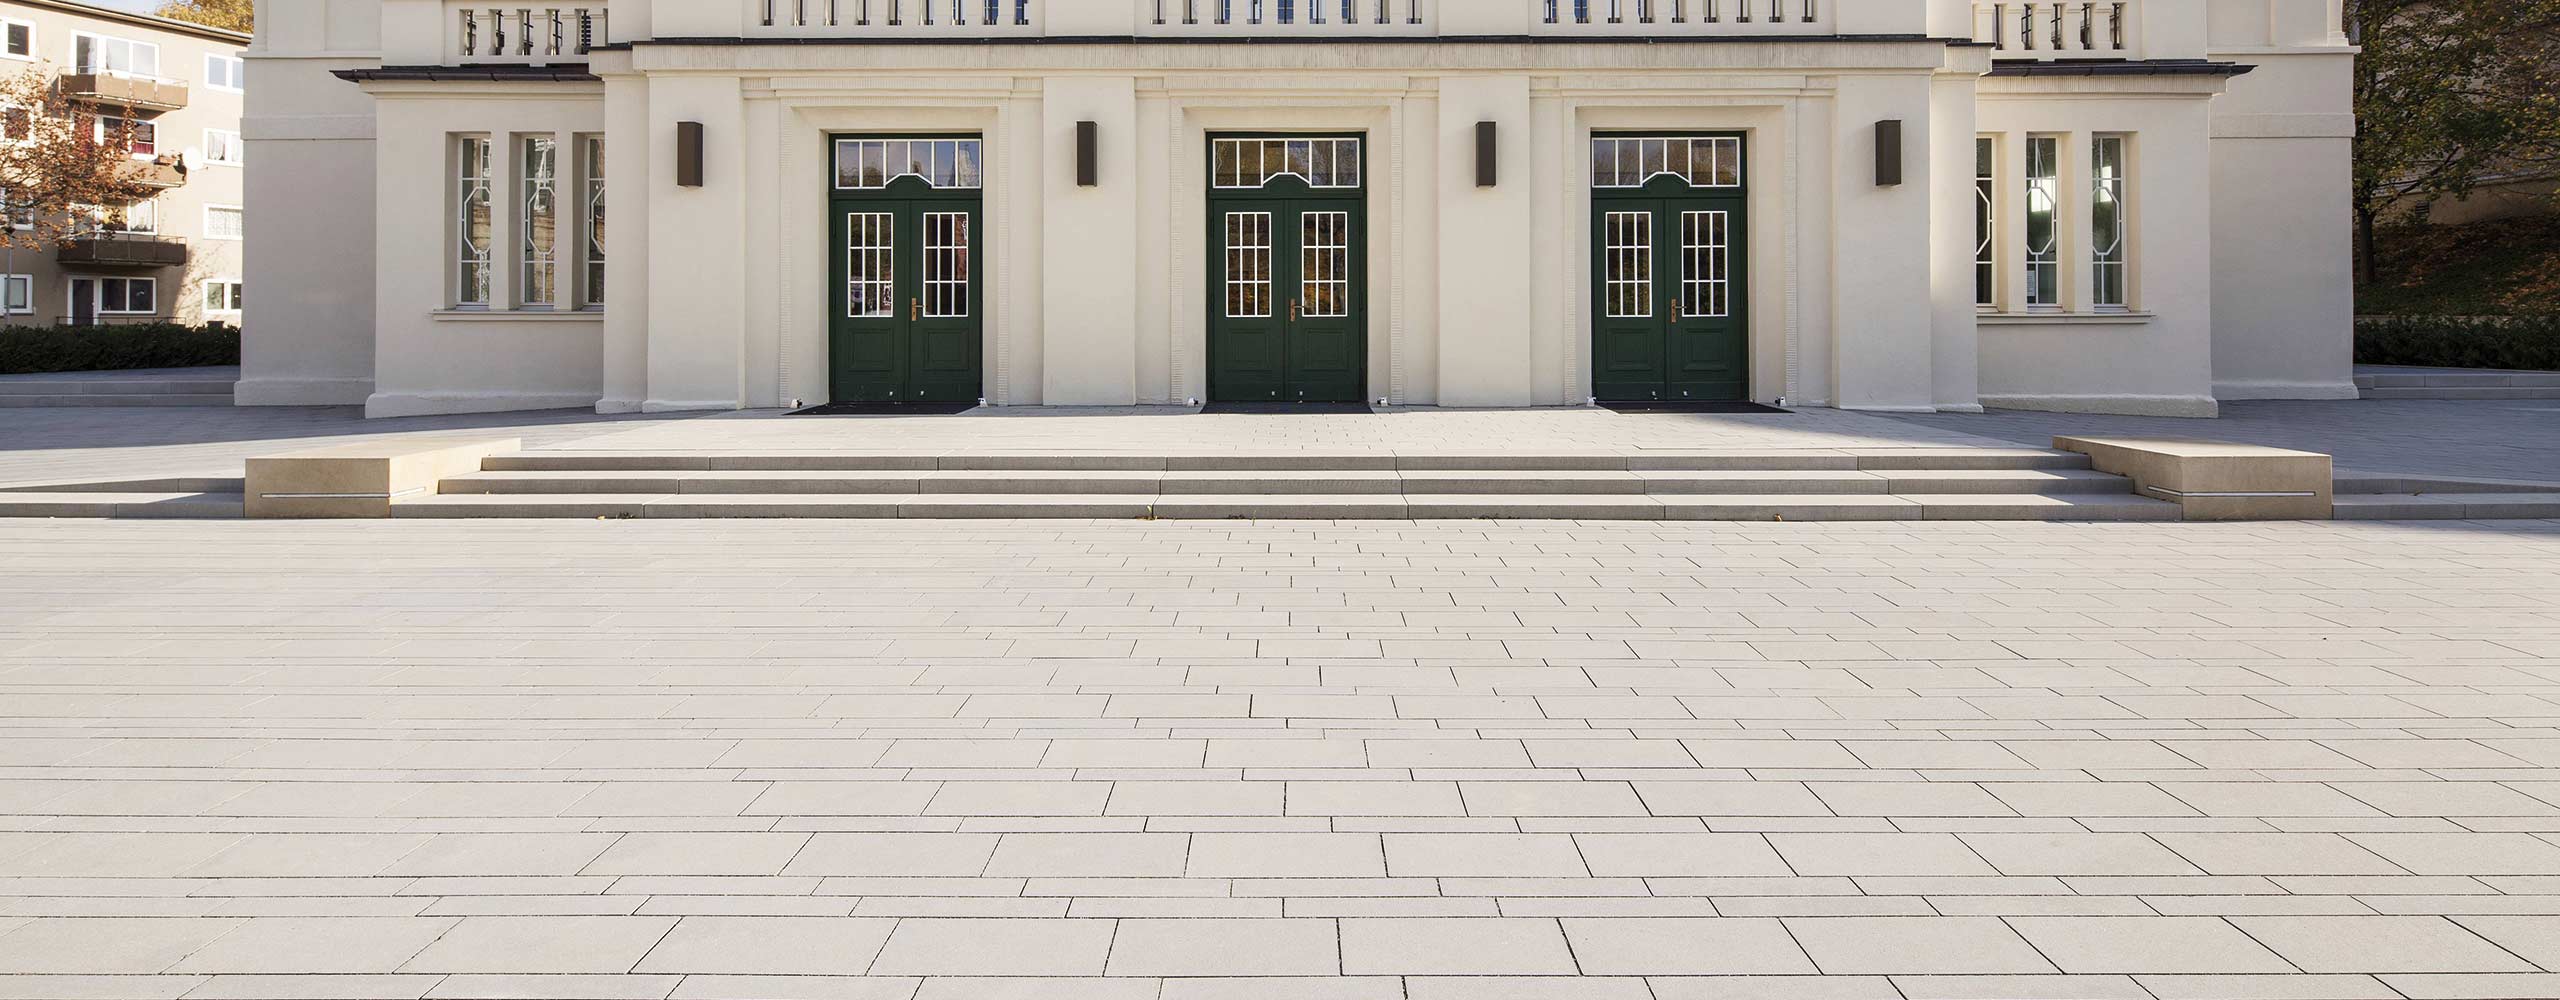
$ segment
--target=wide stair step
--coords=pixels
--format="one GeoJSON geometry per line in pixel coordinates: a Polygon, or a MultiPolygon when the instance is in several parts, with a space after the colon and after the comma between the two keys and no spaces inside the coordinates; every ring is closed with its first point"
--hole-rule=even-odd
{"type": "Polygon", "coordinates": [[[447,494],[401,502],[392,511],[403,518],[552,518],[1167,519],[1339,519],[1384,520],[1507,519],[1768,521],[1787,520],[2177,520],[2178,506],[2128,494],[1760,495],[1451,494],[1447,495],[1316,494],[1219,496],[934,494],[744,495],[690,494],[447,494]]]}
{"type": "Polygon", "coordinates": [[[439,492],[448,495],[890,495],[1079,495],[1144,497],[1506,495],[1643,496],[1686,495],[1804,495],[2097,494],[2130,492],[2125,479],[2087,470],[1954,470],[1806,471],[1363,470],[1303,471],[1283,470],[1168,472],[1139,471],[879,470],[831,471],[493,471],[444,479],[439,492]]]}
{"type": "Polygon", "coordinates": [[[85,393],[63,394],[0,393],[0,408],[71,407],[175,407],[234,406],[234,398],[227,388],[219,393],[85,393]]]}
{"type": "Polygon", "coordinates": [[[49,518],[173,518],[196,519],[240,518],[244,516],[243,496],[238,493],[135,492],[0,492],[0,517],[49,518]]]}

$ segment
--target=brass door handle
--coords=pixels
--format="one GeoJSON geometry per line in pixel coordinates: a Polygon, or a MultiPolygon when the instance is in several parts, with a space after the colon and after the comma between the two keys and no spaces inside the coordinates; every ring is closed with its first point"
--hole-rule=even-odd
{"type": "Polygon", "coordinates": [[[1683,319],[1679,298],[1675,295],[1669,302],[1668,308],[1670,319],[1676,322],[1683,319]]]}
{"type": "Polygon", "coordinates": [[[1289,313],[1288,317],[1290,322],[1297,322],[1300,317],[1300,300],[1294,297],[1289,304],[1289,313]]]}
{"type": "Polygon", "coordinates": [[[916,321],[921,319],[921,314],[920,299],[915,298],[911,298],[911,321],[916,321]]]}

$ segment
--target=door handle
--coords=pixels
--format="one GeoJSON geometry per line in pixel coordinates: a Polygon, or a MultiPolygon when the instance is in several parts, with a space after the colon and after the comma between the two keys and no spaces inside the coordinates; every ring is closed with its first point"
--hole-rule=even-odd
{"type": "Polygon", "coordinates": [[[1669,301],[1668,310],[1670,319],[1675,322],[1681,321],[1684,317],[1682,313],[1679,297],[1675,294],[1669,301]]]}
{"type": "Polygon", "coordinates": [[[911,298],[911,322],[921,320],[920,298],[911,298]]]}
{"type": "Polygon", "coordinates": [[[1297,322],[1300,317],[1300,299],[1293,297],[1289,305],[1289,311],[1288,318],[1290,322],[1297,322]]]}

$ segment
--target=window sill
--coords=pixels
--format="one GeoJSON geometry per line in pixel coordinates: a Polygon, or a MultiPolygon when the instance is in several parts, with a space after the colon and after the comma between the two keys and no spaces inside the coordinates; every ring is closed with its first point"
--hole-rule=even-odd
{"type": "Polygon", "coordinates": [[[1986,326],[2104,326],[2147,325],[2157,317],[2149,312],[2072,313],[2068,312],[1983,312],[1977,314],[1978,324],[1986,326]]]}
{"type": "Polygon", "coordinates": [[[431,319],[438,322],[513,322],[536,323],[569,322],[595,322],[604,318],[603,310],[501,310],[447,309],[433,311],[429,314],[431,319]]]}

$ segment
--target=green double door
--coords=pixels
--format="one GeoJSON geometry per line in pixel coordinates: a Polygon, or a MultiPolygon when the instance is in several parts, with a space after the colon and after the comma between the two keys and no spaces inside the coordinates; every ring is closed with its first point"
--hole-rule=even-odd
{"type": "Polygon", "coordinates": [[[1210,391],[1213,402],[1345,403],[1363,401],[1366,385],[1364,209],[1358,197],[1311,197],[1289,177],[1267,184],[1266,188],[1299,188],[1295,195],[1212,198],[1210,216],[1217,259],[1211,272],[1210,391]]]}
{"type": "Polygon", "coordinates": [[[1744,200],[1738,191],[1729,196],[1698,196],[1687,183],[1666,177],[1633,192],[1594,192],[1592,227],[1594,294],[1594,396],[1604,401],[1718,402],[1748,400],[1749,389],[1744,200]]]}
{"type": "Polygon", "coordinates": [[[984,314],[982,204],[974,191],[960,197],[936,192],[915,178],[905,178],[881,193],[831,198],[832,298],[829,373],[835,403],[966,403],[982,398],[982,330],[984,314]]]}

